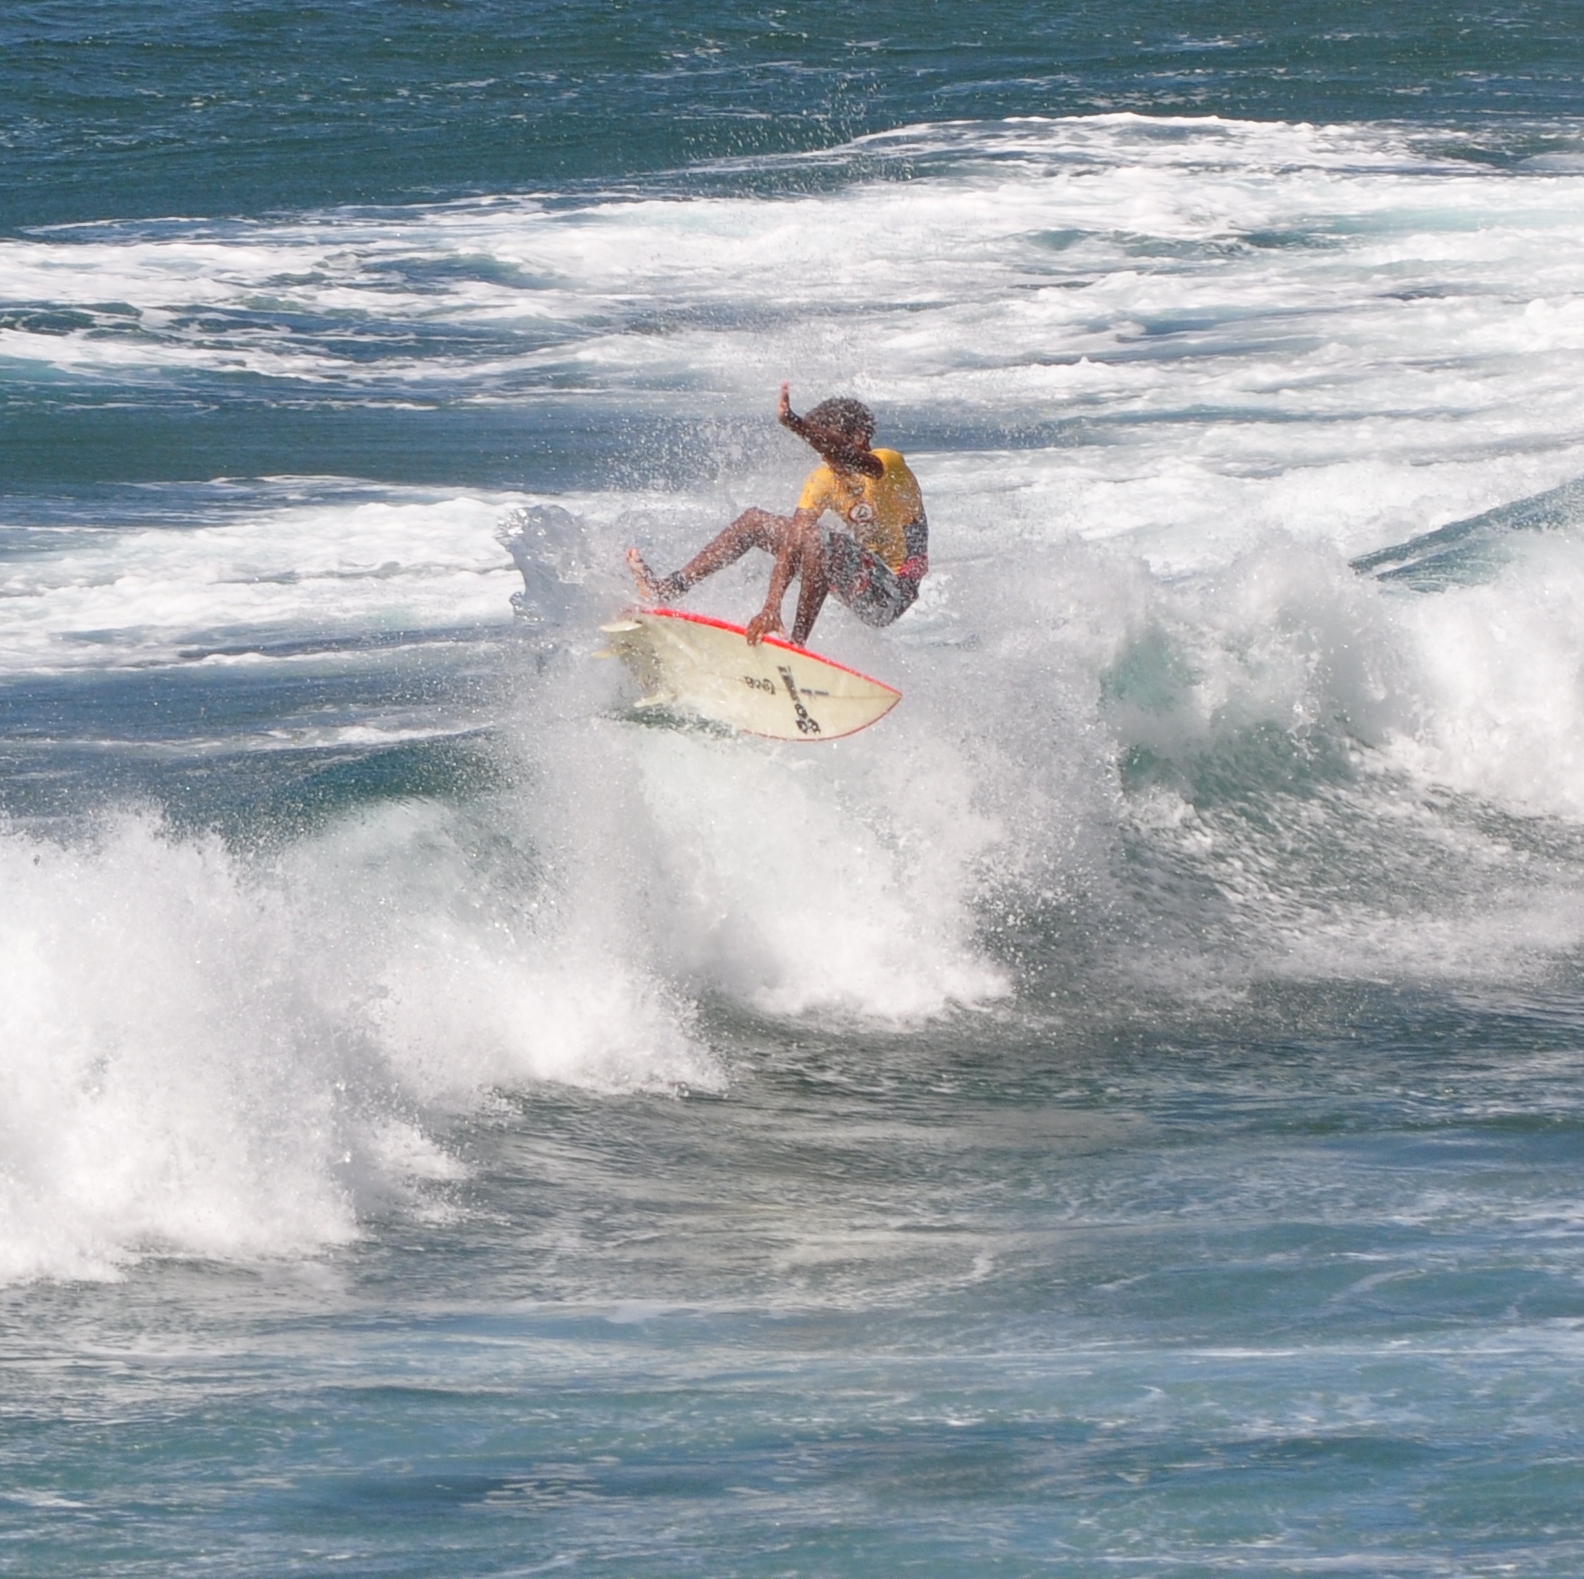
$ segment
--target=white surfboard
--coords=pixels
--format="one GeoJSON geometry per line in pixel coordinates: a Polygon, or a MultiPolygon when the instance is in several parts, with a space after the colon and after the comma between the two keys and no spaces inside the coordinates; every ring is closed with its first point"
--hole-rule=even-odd
{"type": "Polygon", "coordinates": [[[830,740],[852,734],[881,719],[902,697],[895,688],[771,635],[754,647],[747,642],[744,627],[701,615],[665,608],[640,608],[601,628],[611,639],[606,655],[622,658],[644,691],[639,707],[671,707],[734,729],[784,741],[830,740]]]}

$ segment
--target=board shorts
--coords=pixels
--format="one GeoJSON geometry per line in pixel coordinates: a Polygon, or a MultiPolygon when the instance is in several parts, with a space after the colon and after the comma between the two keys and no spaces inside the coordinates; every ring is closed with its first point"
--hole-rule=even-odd
{"type": "Polygon", "coordinates": [[[918,595],[918,580],[900,576],[875,554],[864,547],[847,531],[829,525],[822,527],[824,567],[830,591],[864,623],[874,627],[888,626],[910,607],[918,595]]]}

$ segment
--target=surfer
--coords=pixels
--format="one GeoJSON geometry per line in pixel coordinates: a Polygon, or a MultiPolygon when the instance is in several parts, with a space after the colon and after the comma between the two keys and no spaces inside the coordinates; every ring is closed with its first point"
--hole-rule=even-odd
{"type": "Polygon", "coordinates": [[[927,569],[927,523],[919,485],[900,452],[871,448],[876,425],[865,404],[848,397],[827,398],[801,417],[792,411],[788,383],[780,390],[779,421],[819,453],[823,463],[808,475],[792,515],[778,515],[759,508],[748,508],[681,569],[660,579],[654,576],[635,547],[627,550],[627,561],[643,598],[652,603],[675,602],[700,580],[733,563],[753,547],[775,557],[765,604],[746,626],[747,641],[756,646],[766,634],[785,634],[780,610],[793,576],[801,582],[791,642],[804,647],[827,595],[833,592],[862,622],[879,628],[890,624],[912,605],[927,569]],[[828,511],[843,524],[821,524],[828,511]]]}

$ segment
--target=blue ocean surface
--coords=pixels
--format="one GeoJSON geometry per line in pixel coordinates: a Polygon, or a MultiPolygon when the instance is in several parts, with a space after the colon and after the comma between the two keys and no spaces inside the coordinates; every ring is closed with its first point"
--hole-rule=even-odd
{"type": "MultiPolygon", "coordinates": [[[[0,18],[0,1566],[15,1575],[1294,1576],[1566,1576],[1584,1572],[1584,13],[1578,4],[1001,3],[925,0],[901,14],[832,3],[22,1],[0,18]],[[832,392],[864,398],[925,489],[932,569],[917,605],[884,632],[828,607],[815,643],[905,694],[883,724],[844,741],[785,746],[657,721],[597,649],[630,594],[625,547],[669,570],[746,505],[789,506],[812,457],[773,420],[782,379],[801,409],[832,392]]],[[[740,620],[763,598],[762,557],[696,588],[687,607],[740,620]]]]}

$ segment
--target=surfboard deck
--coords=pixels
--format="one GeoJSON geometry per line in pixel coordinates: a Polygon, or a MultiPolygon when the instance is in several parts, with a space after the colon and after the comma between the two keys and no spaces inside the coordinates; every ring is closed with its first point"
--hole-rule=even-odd
{"type": "Polygon", "coordinates": [[[748,644],[744,627],[707,616],[666,608],[636,608],[600,628],[611,639],[604,655],[621,658],[645,692],[637,706],[672,708],[728,728],[783,741],[816,741],[843,738],[876,723],[901,700],[901,693],[889,685],[772,635],[755,647],[748,644]]]}

